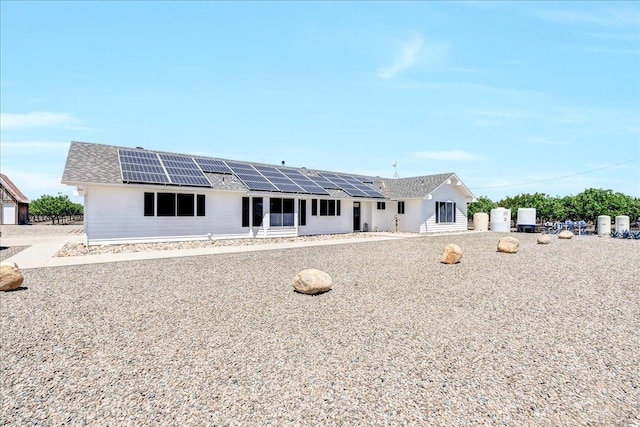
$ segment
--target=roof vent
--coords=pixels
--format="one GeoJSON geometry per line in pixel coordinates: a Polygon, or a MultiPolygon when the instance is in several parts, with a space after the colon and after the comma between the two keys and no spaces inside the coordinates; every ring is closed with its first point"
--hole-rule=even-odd
{"type": "Polygon", "coordinates": [[[281,162],[282,166],[285,166],[285,161],[284,160],[281,162]]]}
{"type": "Polygon", "coordinates": [[[138,146],[137,145],[136,149],[144,150],[144,147],[138,146]]]}

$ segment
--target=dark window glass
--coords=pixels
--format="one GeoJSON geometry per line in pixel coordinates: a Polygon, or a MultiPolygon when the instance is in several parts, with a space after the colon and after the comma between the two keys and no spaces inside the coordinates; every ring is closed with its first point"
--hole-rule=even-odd
{"type": "Polygon", "coordinates": [[[278,198],[270,198],[270,223],[269,221],[270,226],[283,226],[282,209],[282,200],[284,199],[278,198]]]}
{"type": "Polygon", "coordinates": [[[283,219],[282,221],[284,226],[290,226],[288,227],[294,226],[295,222],[294,217],[295,219],[295,203],[294,199],[283,199],[283,219]]]}
{"type": "Polygon", "coordinates": [[[335,216],[336,214],[336,201],[334,200],[329,200],[328,203],[328,215],[331,216],[335,216]]]}
{"type": "Polygon", "coordinates": [[[454,223],[456,220],[456,203],[450,202],[436,202],[436,223],[454,223]]]}
{"type": "Polygon", "coordinates": [[[263,221],[263,198],[259,197],[255,197],[257,198],[253,198],[253,226],[261,226],[263,221]]]}
{"type": "Polygon", "coordinates": [[[316,199],[312,199],[312,204],[311,215],[313,216],[317,216],[318,212],[318,200],[316,199]]]}
{"type": "Polygon", "coordinates": [[[339,216],[341,215],[341,202],[342,201],[338,200],[336,202],[336,215],[339,216]]]}
{"type": "Polygon", "coordinates": [[[176,193],[157,193],[157,216],[176,216],[176,193]]]}
{"type": "Polygon", "coordinates": [[[380,210],[385,210],[386,208],[386,202],[379,202],[381,201],[377,202],[377,209],[380,210]]]}
{"type": "Polygon", "coordinates": [[[155,194],[153,193],[145,192],[144,195],[144,216],[154,216],[155,214],[155,194]]]}
{"type": "Polygon", "coordinates": [[[328,214],[328,200],[321,199],[320,202],[320,216],[327,216],[328,214]]]}
{"type": "Polygon", "coordinates": [[[305,226],[306,224],[306,200],[299,200],[299,225],[301,226],[305,226]]]}
{"type": "Polygon", "coordinates": [[[205,195],[197,195],[197,216],[205,216],[205,195]]]}
{"type": "Polygon", "coordinates": [[[249,227],[250,209],[249,210],[250,204],[249,205],[250,202],[249,197],[243,197],[242,200],[242,227],[249,227]]]}
{"type": "Polygon", "coordinates": [[[398,214],[404,214],[405,212],[405,202],[403,201],[398,201],[398,214]]]}
{"type": "Polygon", "coordinates": [[[194,216],[194,194],[185,194],[177,193],[177,216],[194,216]]]}

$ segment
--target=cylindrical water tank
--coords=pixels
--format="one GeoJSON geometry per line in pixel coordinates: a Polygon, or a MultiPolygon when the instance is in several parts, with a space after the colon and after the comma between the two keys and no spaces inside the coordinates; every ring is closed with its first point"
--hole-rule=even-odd
{"type": "Polygon", "coordinates": [[[491,210],[490,219],[491,231],[500,232],[510,232],[511,226],[511,210],[499,207],[491,210]]]}
{"type": "Polygon", "coordinates": [[[476,231],[488,231],[489,227],[489,215],[486,213],[482,212],[478,212],[474,214],[473,219],[473,229],[476,231]]]}
{"type": "Polygon", "coordinates": [[[606,235],[611,233],[611,217],[607,215],[601,215],[597,217],[597,234],[600,235],[606,235]]]}
{"type": "Polygon", "coordinates": [[[517,225],[536,225],[536,208],[519,208],[517,212],[517,225]]]}
{"type": "Polygon", "coordinates": [[[630,221],[629,216],[623,215],[619,216],[615,216],[615,231],[620,232],[628,231],[630,228],[630,221]]]}

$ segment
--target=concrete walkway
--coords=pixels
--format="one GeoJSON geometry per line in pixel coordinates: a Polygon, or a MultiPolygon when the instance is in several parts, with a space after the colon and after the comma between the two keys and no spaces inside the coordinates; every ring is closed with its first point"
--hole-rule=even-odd
{"type": "Polygon", "coordinates": [[[2,246],[29,246],[28,248],[3,261],[16,263],[20,269],[40,268],[128,261],[167,258],[183,257],[268,250],[358,243],[419,237],[424,235],[409,233],[369,233],[368,237],[345,238],[311,241],[287,241],[279,243],[214,247],[189,249],[118,253],[114,254],[102,254],[66,257],[57,257],[53,256],[67,243],[84,243],[84,236],[80,235],[51,236],[37,237],[10,237],[2,238],[2,246]]]}

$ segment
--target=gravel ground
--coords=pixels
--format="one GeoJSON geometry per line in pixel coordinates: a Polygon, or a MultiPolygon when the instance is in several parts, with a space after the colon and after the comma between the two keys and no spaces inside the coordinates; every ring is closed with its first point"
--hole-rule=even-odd
{"type": "Polygon", "coordinates": [[[640,241],[587,237],[536,245],[536,235],[514,234],[522,243],[518,254],[496,253],[497,233],[468,234],[196,257],[25,270],[24,290],[1,293],[0,418],[7,425],[413,425],[458,426],[493,425],[640,426],[640,241]],[[294,293],[290,281],[299,270],[311,267],[322,269],[334,278],[334,290],[315,297],[294,293]],[[445,265],[438,262],[446,243],[457,243],[465,253],[460,265],[445,265]]]}
{"type": "Polygon", "coordinates": [[[2,237],[20,237],[43,236],[53,236],[73,234],[83,234],[83,223],[76,223],[64,225],[45,223],[37,223],[39,224],[27,225],[0,225],[0,230],[2,234],[2,237]]]}

